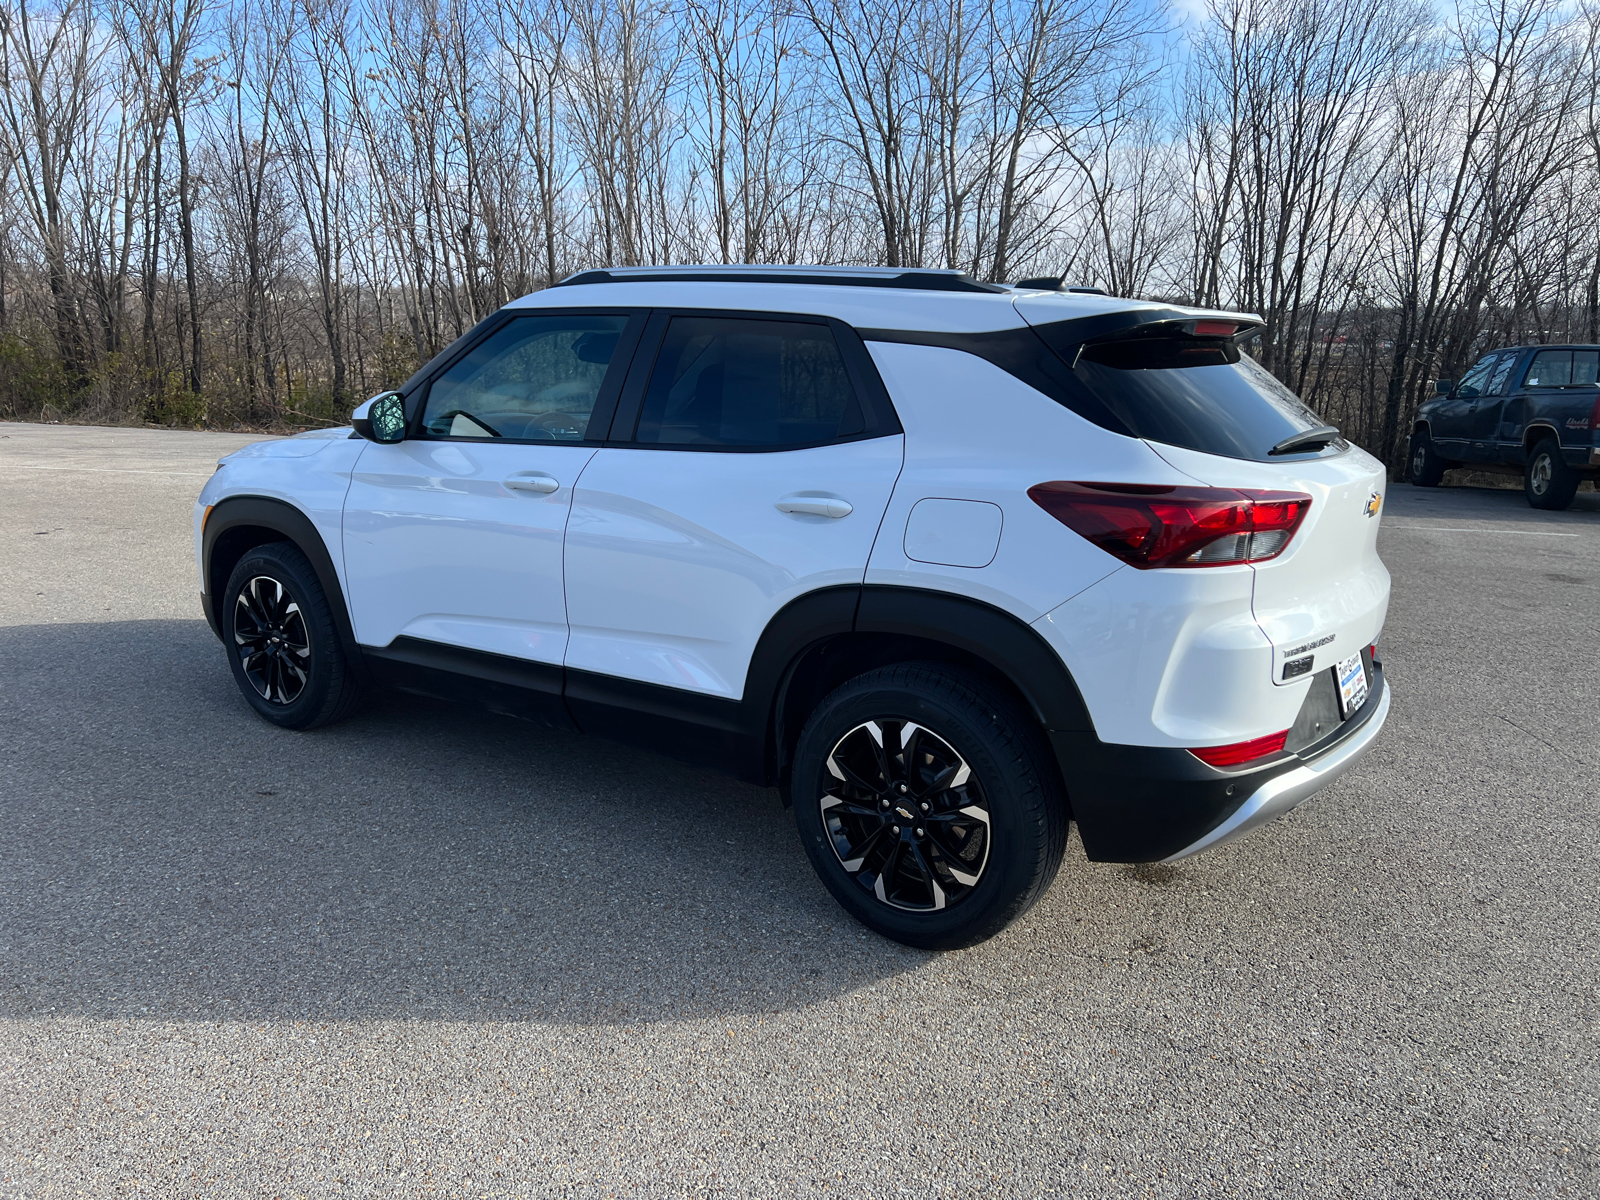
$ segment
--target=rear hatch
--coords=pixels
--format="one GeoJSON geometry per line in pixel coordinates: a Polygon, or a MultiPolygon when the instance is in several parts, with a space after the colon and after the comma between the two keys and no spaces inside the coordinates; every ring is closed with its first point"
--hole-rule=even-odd
{"type": "Polygon", "coordinates": [[[1153,448],[1179,469],[1210,486],[1297,491],[1313,497],[1308,513],[1286,549],[1274,558],[1252,564],[1255,574],[1252,601],[1253,615],[1273,646],[1272,679],[1276,685],[1291,684],[1345,661],[1376,641],[1386,614],[1390,586],[1388,573],[1377,554],[1377,537],[1387,474],[1380,462],[1353,445],[1333,457],[1281,464],[1252,463],[1154,443],[1153,448]]]}
{"type": "Polygon", "coordinates": [[[1239,348],[1261,325],[1254,316],[1149,305],[1081,317],[1048,297],[1017,297],[1016,308],[1069,370],[1058,378],[1055,399],[1108,429],[1144,440],[1172,465],[1208,487],[1304,494],[1312,503],[1287,546],[1273,557],[1254,562],[1253,615],[1273,647],[1270,675],[1275,686],[1297,684],[1356,655],[1376,640],[1386,613],[1390,581],[1375,547],[1387,474],[1379,461],[1351,444],[1239,348]]]}

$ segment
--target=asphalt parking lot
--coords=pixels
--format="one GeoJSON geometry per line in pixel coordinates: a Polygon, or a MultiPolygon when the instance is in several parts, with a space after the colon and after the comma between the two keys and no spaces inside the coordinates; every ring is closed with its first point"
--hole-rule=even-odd
{"type": "Polygon", "coordinates": [[[306,735],[275,730],[248,712],[197,609],[190,503],[218,456],[250,439],[231,435],[0,424],[0,1196],[623,1196],[832,1194],[850,1196],[1591,1196],[1600,1191],[1600,495],[1585,491],[1568,514],[1535,513],[1512,491],[1392,487],[1381,540],[1396,588],[1381,652],[1396,696],[1391,724],[1365,763],[1329,791],[1250,839],[1171,868],[1087,864],[1076,841],[1049,897],[1016,927],[974,950],[935,956],[880,941],[846,919],[813,876],[775,795],[632,750],[412,698],[380,697],[348,724],[306,735]]]}

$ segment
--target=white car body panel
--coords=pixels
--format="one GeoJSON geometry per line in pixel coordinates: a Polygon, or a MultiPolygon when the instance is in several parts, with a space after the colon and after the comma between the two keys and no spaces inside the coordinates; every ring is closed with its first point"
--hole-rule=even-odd
{"type": "Polygon", "coordinates": [[[1309,512],[1287,548],[1279,556],[1254,565],[1253,613],[1274,648],[1268,677],[1281,688],[1295,684],[1282,678],[1284,663],[1314,654],[1313,676],[1377,641],[1386,617],[1391,579],[1377,552],[1381,507],[1387,484],[1383,464],[1355,446],[1332,457],[1265,463],[1228,459],[1169,446],[1156,447],[1173,464],[1213,486],[1300,491],[1313,497],[1309,512]]]}
{"type": "Polygon", "coordinates": [[[805,592],[840,584],[859,584],[903,458],[903,437],[894,435],[801,450],[756,453],[606,448],[598,451],[579,482],[567,534],[566,577],[571,636],[566,662],[571,668],[734,699],[740,698],[755,644],[775,612],[805,592]],[[852,510],[842,518],[778,511],[777,502],[796,493],[847,501],[852,510]]]}
{"type": "Polygon", "coordinates": [[[597,450],[581,444],[499,444],[477,441],[408,440],[392,445],[370,444],[355,469],[344,511],[343,542],[352,625],[359,643],[381,648],[403,635],[557,666],[562,662],[568,640],[561,550],[575,482],[597,450]],[[506,482],[543,479],[558,486],[548,493],[514,490],[506,482]]]}
{"type": "Polygon", "coordinates": [[[1120,567],[1119,561],[1072,533],[1028,498],[1027,487],[1051,480],[1101,477],[1148,483],[1192,483],[1142,442],[1110,433],[1075,415],[984,359],[953,349],[871,341],[867,344],[906,430],[906,461],[866,575],[866,583],[945,590],[983,600],[1029,623],[1120,567]],[[1004,526],[997,551],[982,568],[953,566],[914,560],[905,553],[905,532],[918,502],[931,498],[979,501],[1000,506],[1004,526]]]}
{"type": "Polygon", "coordinates": [[[1196,569],[1139,570],[1125,566],[1033,623],[1070,667],[1102,742],[1145,746],[1192,747],[1237,743],[1291,727],[1311,681],[1308,677],[1287,688],[1273,688],[1267,678],[1273,651],[1251,612],[1252,568],[1243,565],[1196,569]]]}
{"type": "Polygon", "coordinates": [[[209,591],[204,575],[203,552],[204,517],[207,509],[228,496],[257,496],[286,502],[309,518],[329,550],[339,575],[340,586],[348,592],[348,581],[339,552],[343,507],[353,465],[369,442],[351,438],[351,429],[346,427],[253,443],[219,460],[219,468],[202,488],[194,509],[196,556],[202,593],[209,591]]]}

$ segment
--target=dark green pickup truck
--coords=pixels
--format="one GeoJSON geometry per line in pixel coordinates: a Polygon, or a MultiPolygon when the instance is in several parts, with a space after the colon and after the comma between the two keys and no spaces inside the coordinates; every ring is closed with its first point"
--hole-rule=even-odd
{"type": "Polygon", "coordinates": [[[1501,349],[1483,355],[1458,381],[1438,380],[1434,396],[1420,406],[1408,448],[1407,473],[1412,484],[1436,487],[1446,469],[1462,466],[1505,473],[1522,473],[1528,503],[1539,509],[1567,509],[1581,481],[1600,477],[1600,345],[1536,345],[1501,349]]]}

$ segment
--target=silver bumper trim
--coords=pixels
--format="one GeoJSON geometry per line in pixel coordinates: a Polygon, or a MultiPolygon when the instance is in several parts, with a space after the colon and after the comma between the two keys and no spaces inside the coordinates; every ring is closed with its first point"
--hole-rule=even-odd
{"type": "Polygon", "coordinates": [[[1348,739],[1310,763],[1271,779],[1250,795],[1228,819],[1195,842],[1161,861],[1171,863],[1227,843],[1284,814],[1343,775],[1361,758],[1383,727],[1390,712],[1391,694],[1386,680],[1378,707],[1362,728],[1348,739]]]}

